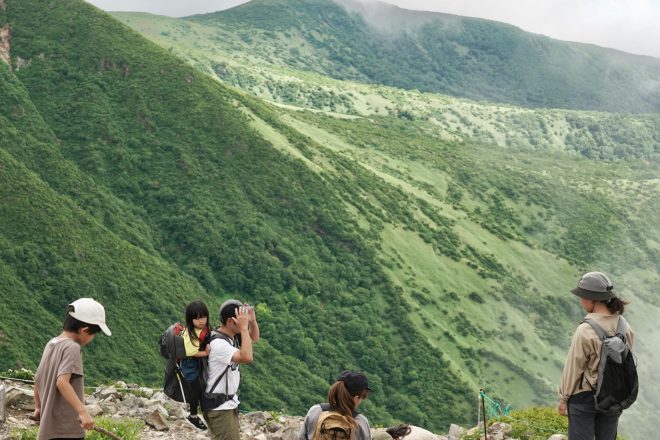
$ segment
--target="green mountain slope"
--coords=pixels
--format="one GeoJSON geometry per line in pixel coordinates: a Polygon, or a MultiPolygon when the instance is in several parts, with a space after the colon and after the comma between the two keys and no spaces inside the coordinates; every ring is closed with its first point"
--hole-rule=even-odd
{"type": "MultiPolygon", "coordinates": [[[[263,331],[254,366],[245,369],[244,401],[247,407],[302,414],[310,404],[323,399],[327,382],[342,367],[366,370],[376,389],[363,409],[374,424],[406,421],[442,431],[451,423],[472,423],[477,389],[483,387],[517,407],[552,403],[570,333],[582,315],[568,291],[582,269],[609,270],[632,303],[631,318],[639,335],[651,335],[659,304],[653,292],[659,278],[660,240],[656,117],[549,111],[537,113],[511,107],[483,106],[438,96],[361,86],[321,79],[327,93],[343,87],[353,115],[301,111],[272,106],[217,83],[83,2],[71,0],[50,5],[47,15],[37,0],[7,0],[6,16],[11,25],[12,73],[0,62],[0,240],[0,273],[4,302],[0,307],[0,343],[10,356],[0,357],[0,368],[36,365],[42,344],[56,331],[64,305],[73,297],[89,294],[106,303],[114,337],[96,340],[85,358],[91,381],[117,379],[159,382],[161,365],[154,344],[164,326],[180,316],[186,302],[200,296],[215,309],[225,297],[237,295],[256,304],[263,331]],[[583,134],[597,140],[595,160],[564,152],[571,144],[557,145],[542,131],[574,134],[573,120],[590,122],[583,134]],[[15,317],[38,315],[38,335],[33,337],[15,325],[15,317]],[[639,145],[630,145],[616,134],[639,126],[639,145]],[[501,141],[497,123],[521,143],[501,141]],[[440,114],[456,111],[444,124],[440,114]],[[548,143],[535,146],[532,138],[548,143]]],[[[638,338],[644,388],[630,419],[644,434],[643,420],[653,414],[660,382],[650,366],[659,361],[652,336],[638,338]]],[[[256,67],[249,74],[265,85],[256,67]]],[[[208,63],[195,66],[207,72],[208,63]]],[[[318,87],[313,81],[299,87],[318,87]]]]}
{"type": "MultiPolygon", "coordinates": [[[[385,212],[425,212],[438,205],[442,216],[451,211],[450,230],[458,233],[447,243],[434,243],[434,232],[413,232],[399,227],[379,227],[386,270],[404,290],[414,312],[412,320],[429,339],[450,352],[450,359],[475,388],[486,383],[518,405],[552,402],[569,332],[581,315],[572,297],[567,299],[565,286],[574,283],[570,268],[560,256],[582,269],[605,268],[621,278],[633,300],[631,311],[643,335],[653,334],[650,326],[657,308],[652,285],[658,276],[657,169],[660,135],[658,114],[638,115],[552,110],[530,110],[507,105],[477,103],[444,96],[336,80],[279,66],[261,64],[241,48],[224,49],[208,26],[144,14],[117,14],[122,20],[189,61],[194,66],[256,96],[292,108],[308,108],[315,113],[287,112],[282,121],[328,148],[364,166],[369,177],[358,180],[358,187],[368,187],[368,193],[352,203],[357,206],[373,198],[374,185],[362,184],[375,176],[402,192],[402,198],[382,208],[385,212]],[[515,310],[482,299],[492,288],[480,280],[487,272],[503,275],[493,283],[515,310]],[[530,335],[529,325],[557,346],[549,349],[530,335]],[[462,255],[461,247],[478,252],[462,259],[466,268],[445,255],[462,255]],[[451,160],[445,162],[437,156],[449,148],[451,160]],[[423,205],[408,207],[411,197],[423,205]],[[502,341],[491,336],[505,333],[502,341]],[[579,160],[575,153],[591,160],[579,160]],[[512,237],[523,244],[510,243],[512,237]],[[558,286],[547,286],[556,279],[558,286]],[[441,306],[451,300],[452,307],[441,306]]],[[[652,367],[654,337],[637,343],[643,382],[648,384],[637,406],[624,420],[623,431],[645,439],[645,421],[658,402],[652,395],[660,382],[652,367]]],[[[272,130],[272,117],[254,124],[280,149],[304,160],[313,169],[327,169],[327,160],[316,148],[313,161],[272,130]]],[[[351,184],[340,191],[345,194],[355,192],[351,184]]],[[[374,224],[371,216],[360,224],[374,224]]],[[[364,214],[365,207],[354,208],[364,214]]]]}
{"type": "Polygon", "coordinates": [[[237,295],[257,304],[265,340],[259,346],[255,368],[248,368],[243,398],[249,406],[301,412],[325,395],[327,380],[343,367],[361,368],[369,373],[378,392],[367,407],[375,420],[384,423],[399,418],[443,428],[467,409],[469,389],[456,373],[444,368],[443,352],[424,341],[407,318],[404,299],[377,263],[377,250],[357,225],[329,184],[296,160],[280,153],[248,126],[249,118],[240,110],[242,97],[200,74],[80,0],[56,3],[42,16],[40,1],[7,2],[7,17],[12,29],[11,52],[15,76],[2,64],[3,175],[2,198],[3,276],[8,290],[0,324],[3,345],[12,347],[0,367],[36,366],[41,346],[57,329],[63,307],[76,296],[91,295],[106,304],[114,335],[92,346],[87,369],[91,380],[119,379],[159,382],[162,365],[155,348],[157,337],[168,323],[180,317],[186,302],[200,296],[215,309],[226,296],[237,295]],[[38,312],[39,331],[25,336],[14,324],[15,318],[38,312]],[[422,410],[440,395],[456,409],[442,414],[428,414],[422,410]],[[422,390],[434,391],[402,406],[408,395],[420,395],[422,390]],[[384,324],[393,316],[400,317],[394,326],[384,324]],[[25,343],[11,342],[24,337],[25,343]]]}
{"type": "Polygon", "coordinates": [[[213,44],[234,51],[239,51],[263,64],[280,65],[323,74],[339,79],[347,79],[488,101],[503,102],[530,107],[570,108],[628,112],[657,112],[660,108],[660,59],[637,56],[589,45],[563,42],[527,32],[506,24],[445,14],[405,10],[380,2],[316,0],[253,0],[231,9],[187,18],[189,24],[201,24],[213,29],[213,44]]]}

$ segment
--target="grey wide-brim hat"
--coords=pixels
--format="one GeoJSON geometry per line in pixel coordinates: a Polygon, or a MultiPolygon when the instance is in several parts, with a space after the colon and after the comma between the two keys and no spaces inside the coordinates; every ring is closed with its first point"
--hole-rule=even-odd
{"type": "Polygon", "coordinates": [[[590,272],[583,275],[578,282],[578,286],[571,290],[572,293],[579,297],[590,300],[606,301],[616,297],[613,285],[608,277],[603,272],[590,272]]]}

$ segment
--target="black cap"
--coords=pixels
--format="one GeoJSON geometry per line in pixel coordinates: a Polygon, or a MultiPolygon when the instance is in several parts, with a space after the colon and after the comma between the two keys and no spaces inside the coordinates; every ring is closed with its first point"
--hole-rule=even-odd
{"type": "Polygon", "coordinates": [[[366,389],[371,391],[368,385],[368,379],[363,373],[347,370],[341,372],[338,376],[336,380],[344,382],[346,388],[352,396],[358,395],[359,394],[366,389]]]}

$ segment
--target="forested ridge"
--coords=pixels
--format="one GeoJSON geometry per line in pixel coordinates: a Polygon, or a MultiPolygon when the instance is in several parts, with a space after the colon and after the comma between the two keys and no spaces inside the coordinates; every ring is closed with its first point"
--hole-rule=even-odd
{"type": "Polygon", "coordinates": [[[510,25],[493,21],[438,13],[405,10],[382,2],[363,2],[348,0],[253,0],[228,10],[188,17],[184,22],[204,25],[214,29],[217,45],[247,52],[253,58],[346,80],[353,80],[468,98],[540,108],[560,108],[642,113],[660,111],[660,59],[629,54],[592,45],[566,42],[527,32],[510,25]]]}
{"type": "MultiPolygon", "coordinates": [[[[443,431],[451,422],[472,423],[477,389],[484,385],[499,399],[521,406],[551,404],[570,334],[581,313],[568,291],[581,271],[596,267],[611,272],[633,304],[632,316],[640,333],[650,332],[658,303],[653,292],[659,276],[657,116],[526,110],[508,107],[495,117],[489,107],[393,89],[374,90],[310,76],[303,88],[355,87],[333,112],[322,104],[283,108],[217,81],[204,60],[190,60],[195,68],[81,0],[44,4],[36,0],[7,0],[4,21],[11,25],[11,67],[0,62],[0,287],[4,300],[0,308],[0,368],[36,367],[43,343],[58,330],[66,303],[80,296],[92,296],[107,305],[112,338],[98,338],[86,351],[86,370],[90,383],[119,379],[159,384],[162,364],[155,346],[159,335],[173,320],[181,320],[186,302],[200,297],[214,310],[227,297],[241,297],[256,306],[262,330],[253,365],[246,368],[242,399],[247,409],[282,410],[297,415],[324,398],[328,384],[341,368],[365,370],[375,390],[362,409],[376,425],[404,421],[443,431]],[[578,123],[595,145],[582,151],[553,144],[552,136],[575,135],[578,123]],[[360,99],[369,99],[379,92],[388,111],[363,108],[360,99]],[[27,333],[14,321],[16,316],[35,316],[35,333],[27,333]],[[497,123],[506,128],[508,138],[498,138],[497,123]],[[636,126],[637,144],[627,141],[636,126]]],[[[653,393],[641,395],[638,417],[643,418],[658,402],[653,393]]],[[[640,351],[651,360],[652,339],[640,339],[640,351]]],[[[245,69],[243,73],[265,87],[267,76],[245,69]]],[[[659,385],[656,378],[645,375],[650,391],[659,385]]]]}

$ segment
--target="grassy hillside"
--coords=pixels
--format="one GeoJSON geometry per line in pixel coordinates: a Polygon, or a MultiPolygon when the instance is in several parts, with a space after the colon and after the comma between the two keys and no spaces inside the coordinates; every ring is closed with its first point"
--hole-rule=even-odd
{"type": "MultiPolygon", "coordinates": [[[[482,106],[445,97],[320,79],[299,86],[343,93],[346,105],[327,112],[323,105],[307,104],[313,111],[286,110],[227,87],[208,77],[206,59],[193,69],[84,2],[71,0],[50,5],[46,15],[37,0],[7,0],[6,14],[12,30],[12,72],[0,62],[0,240],[0,277],[5,301],[0,307],[0,343],[10,356],[0,357],[0,367],[36,366],[42,345],[57,329],[63,307],[74,297],[89,294],[107,304],[113,337],[97,340],[85,356],[90,382],[120,379],[158,383],[162,364],[154,346],[163,327],[180,316],[187,301],[201,296],[214,310],[227,296],[238,296],[256,304],[263,332],[254,366],[245,369],[245,407],[302,414],[310,404],[323,400],[327,384],[340,367],[366,370],[376,390],[363,409],[373,423],[410,422],[441,431],[451,423],[473,423],[477,388],[485,386],[490,394],[517,407],[552,403],[570,334],[582,315],[569,290],[581,270],[597,268],[611,272],[624,296],[632,299],[631,318],[640,337],[638,349],[645,388],[628,420],[635,422],[650,416],[658,404],[654,323],[659,304],[653,293],[660,274],[657,117],[528,110],[507,106],[482,106]],[[583,135],[598,140],[593,153],[571,154],[571,143],[557,144],[542,131],[567,139],[583,121],[590,121],[583,135]],[[15,323],[15,317],[36,314],[37,336],[26,335],[15,323]],[[633,131],[639,145],[626,142],[633,131]]],[[[256,65],[248,74],[267,86],[256,65]]],[[[311,78],[302,73],[285,80],[292,83],[311,78]]],[[[287,76],[290,70],[262,71],[287,76]]]]}
{"type": "MultiPolygon", "coordinates": [[[[515,27],[496,22],[437,13],[404,10],[381,2],[367,2],[320,0],[253,0],[229,10],[191,17],[181,22],[179,29],[196,34],[195,45],[210,52],[217,46],[261,64],[287,67],[327,75],[331,77],[470,98],[532,107],[584,109],[642,113],[660,111],[660,59],[633,55],[589,45],[564,42],[525,32],[515,27]]],[[[172,44],[176,44],[178,33],[163,29],[159,29],[172,44]]]]}
{"type": "MultiPolygon", "coordinates": [[[[377,392],[366,407],[375,421],[385,423],[404,418],[441,429],[470,407],[468,385],[446,366],[442,351],[423,340],[406,315],[405,300],[377,263],[377,250],[344,206],[333,187],[301,162],[281,153],[249,126],[249,119],[240,109],[244,98],[200,74],[82,1],[69,1],[51,5],[48,15],[42,15],[40,1],[7,2],[7,16],[12,28],[11,51],[15,76],[2,64],[2,196],[3,284],[8,300],[2,304],[2,344],[10,349],[0,362],[0,368],[19,366],[36,367],[42,345],[56,330],[66,303],[77,296],[92,295],[107,305],[113,337],[97,341],[87,355],[89,381],[113,379],[159,382],[162,363],[156,352],[156,339],[169,322],[180,318],[186,302],[200,296],[215,310],[225,297],[237,295],[257,305],[265,340],[258,346],[256,366],[247,369],[243,397],[248,407],[303,413],[309,405],[324,399],[327,383],[341,368],[360,368],[369,373],[377,392]],[[39,331],[27,335],[13,323],[17,316],[29,316],[36,311],[39,331]],[[439,415],[422,412],[440,395],[454,410],[439,415]],[[395,326],[387,324],[391,317],[399,317],[395,326]],[[412,402],[406,395],[422,395],[412,402]]],[[[307,141],[300,135],[295,141],[304,149],[307,141]]]]}
{"type": "Polygon", "coordinates": [[[344,81],[280,66],[260,64],[257,58],[237,47],[227,48],[214,39],[214,32],[199,24],[145,14],[116,14],[122,20],[189,61],[193,66],[253,95],[280,104],[281,122],[308,136],[324,147],[304,154],[274,130],[272,118],[256,119],[255,124],[279,149],[303,160],[311,169],[336,171],[336,153],[357,164],[350,175],[363,167],[368,176],[341,186],[345,198],[354,192],[355,183],[367,193],[351,199],[362,225],[371,225],[386,212],[385,224],[378,226],[383,265],[411,302],[413,322],[433,343],[448,350],[451,363],[475,388],[485,383],[518,405],[552,403],[571,328],[582,318],[574,298],[565,295],[577,271],[604,267],[616,276],[633,302],[630,312],[647,340],[637,339],[642,379],[649,387],[623,422],[624,432],[645,438],[644,421],[659,402],[652,396],[660,381],[651,368],[656,337],[650,323],[657,308],[652,285],[658,278],[657,167],[660,148],[660,116],[557,110],[533,110],[502,104],[479,103],[438,95],[344,81]],[[382,181],[387,196],[374,197],[373,176],[382,181]],[[394,212],[407,213],[422,224],[406,219],[396,224],[394,212]],[[363,204],[376,198],[379,207],[370,216],[363,204]],[[427,221],[442,232],[424,230],[427,221]],[[500,279],[483,281],[498,273],[500,279]],[[312,110],[288,112],[284,108],[312,110]],[[333,154],[330,166],[325,154],[333,154]],[[495,300],[504,296],[505,305],[495,300]]]}

